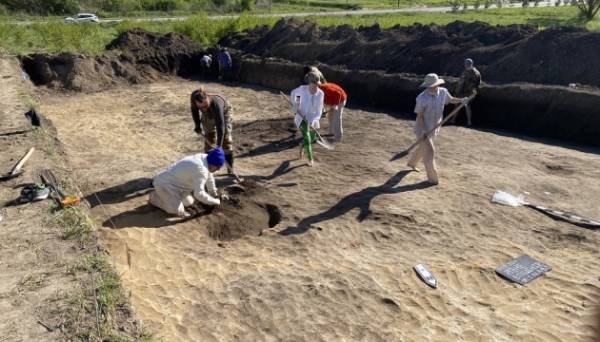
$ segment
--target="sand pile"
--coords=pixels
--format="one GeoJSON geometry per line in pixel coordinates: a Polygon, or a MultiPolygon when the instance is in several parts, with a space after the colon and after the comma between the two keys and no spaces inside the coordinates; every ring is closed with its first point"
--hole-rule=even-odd
{"type": "Polygon", "coordinates": [[[355,29],[347,25],[328,27],[323,27],[308,21],[301,22],[295,19],[282,19],[270,29],[263,26],[233,34],[221,40],[220,44],[265,57],[278,57],[301,63],[311,63],[317,61],[324,64],[337,65],[352,69],[383,70],[389,73],[406,73],[425,74],[431,72],[460,76],[463,58],[470,57],[475,59],[487,82],[493,83],[526,82],[566,85],[572,83],[600,86],[600,67],[589,63],[573,63],[575,55],[579,61],[594,61],[600,53],[600,33],[573,28],[557,28],[538,32],[534,27],[526,25],[494,26],[481,22],[468,23],[457,21],[444,26],[415,24],[411,26],[396,26],[383,30],[377,25],[355,29]]]}

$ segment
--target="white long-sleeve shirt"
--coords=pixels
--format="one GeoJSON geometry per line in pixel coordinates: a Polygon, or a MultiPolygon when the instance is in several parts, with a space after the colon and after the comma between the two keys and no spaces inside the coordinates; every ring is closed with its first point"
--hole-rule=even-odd
{"type": "Polygon", "coordinates": [[[197,154],[186,157],[179,161],[173,164],[166,170],[157,175],[154,179],[154,185],[167,186],[182,192],[192,193],[197,200],[208,205],[219,205],[220,201],[217,194],[217,189],[213,174],[208,171],[207,154],[197,154]]]}
{"type": "Polygon", "coordinates": [[[292,110],[296,115],[294,120],[297,127],[299,127],[304,117],[310,126],[316,129],[320,128],[319,121],[321,117],[323,109],[324,94],[322,90],[318,88],[315,94],[310,93],[308,85],[303,85],[291,91],[292,110]],[[299,105],[297,100],[299,96],[299,105]]]}

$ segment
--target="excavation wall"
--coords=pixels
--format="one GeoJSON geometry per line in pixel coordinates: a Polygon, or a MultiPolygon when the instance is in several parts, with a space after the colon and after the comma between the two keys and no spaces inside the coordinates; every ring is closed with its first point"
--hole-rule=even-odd
{"type": "MultiPolygon", "coordinates": [[[[585,145],[600,146],[600,92],[568,87],[522,83],[513,83],[501,85],[483,85],[479,95],[473,103],[474,124],[478,126],[506,130],[538,137],[552,138],[585,145]]],[[[414,106],[414,100],[420,90],[421,76],[406,74],[389,74],[379,71],[348,70],[319,64],[319,69],[325,74],[328,81],[340,84],[348,91],[350,104],[358,104],[391,109],[400,113],[411,113],[414,106]]],[[[281,60],[244,57],[236,60],[238,67],[233,74],[240,82],[258,84],[287,92],[300,84],[304,65],[281,60]]],[[[457,80],[448,76],[447,85],[451,90],[457,80]]]]}

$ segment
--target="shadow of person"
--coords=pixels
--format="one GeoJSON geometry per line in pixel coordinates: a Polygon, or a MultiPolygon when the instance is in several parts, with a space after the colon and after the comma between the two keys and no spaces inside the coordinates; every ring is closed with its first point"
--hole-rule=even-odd
{"type": "Polygon", "coordinates": [[[404,192],[428,188],[433,185],[427,182],[422,182],[408,185],[396,186],[407,174],[413,170],[404,170],[397,173],[389,179],[382,185],[370,187],[348,195],[343,198],[336,204],[326,211],[303,219],[294,227],[288,227],[278,233],[282,235],[292,235],[305,233],[309,229],[311,225],[336,218],[341,216],[356,208],[360,210],[356,218],[360,222],[362,221],[372,213],[370,206],[372,200],[376,197],[383,194],[396,194],[404,192]]]}
{"type": "MultiPolygon", "coordinates": [[[[301,164],[291,167],[291,160],[284,161],[273,171],[271,175],[266,176],[258,175],[244,175],[244,178],[259,182],[264,181],[271,181],[296,169],[308,165],[306,164],[301,164]]],[[[277,184],[277,186],[282,187],[289,187],[296,186],[298,183],[285,183],[283,184],[277,184]]]]}
{"type": "Polygon", "coordinates": [[[90,205],[91,209],[92,208],[100,204],[112,204],[119,203],[141,196],[146,195],[152,188],[152,178],[143,177],[141,178],[133,179],[121,184],[113,186],[88,195],[84,198],[90,205]]]}
{"type": "Polygon", "coordinates": [[[158,228],[165,227],[193,220],[209,214],[212,210],[201,211],[186,218],[180,218],[172,216],[157,208],[148,204],[145,204],[134,209],[117,214],[107,219],[102,223],[103,227],[115,229],[119,229],[132,227],[151,228],[158,228]]]}
{"type": "Polygon", "coordinates": [[[257,156],[271,153],[275,153],[284,151],[298,146],[301,142],[301,138],[297,137],[295,133],[292,133],[288,136],[283,138],[255,148],[239,155],[238,158],[244,158],[252,156],[257,156]]]}

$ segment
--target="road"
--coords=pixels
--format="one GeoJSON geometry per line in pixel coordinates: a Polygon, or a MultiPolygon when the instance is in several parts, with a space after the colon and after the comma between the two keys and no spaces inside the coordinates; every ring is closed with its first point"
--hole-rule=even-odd
{"type": "MultiPolygon", "coordinates": [[[[257,17],[298,17],[321,16],[346,16],[351,15],[355,16],[368,15],[374,15],[400,13],[436,13],[451,12],[453,7],[447,6],[432,7],[420,6],[415,7],[410,7],[395,9],[368,9],[354,10],[334,11],[312,12],[290,13],[269,13],[253,14],[257,17]]],[[[189,16],[175,16],[173,17],[132,18],[112,18],[100,19],[101,23],[117,23],[125,21],[138,22],[145,22],[152,21],[156,22],[169,21],[181,21],[186,20],[189,16]]],[[[212,20],[227,19],[235,19],[240,17],[240,15],[216,15],[207,17],[212,20]]],[[[43,23],[48,21],[14,21],[14,23],[21,25],[29,25],[33,23],[43,23]]],[[[521,3],[514,3],[510,4],[505,4],[502,8],[518,8],[522,7],[521,3]]],[[[539,2],[538,7],[544,7],[553,6],[552,2],[539,2]]],[[[468,6],[467,10],[475,10],[474,6],[468,6]]],[[[496,5],[492,5],[489,9],[496,8],[496,5]]],[[[480,7],[479,10],[485,10],[485,7],[480,7]]]]}

